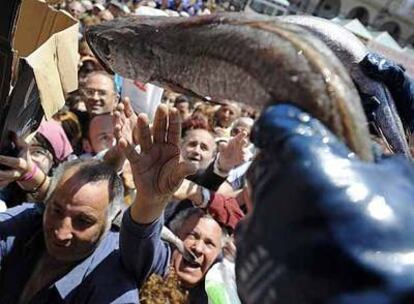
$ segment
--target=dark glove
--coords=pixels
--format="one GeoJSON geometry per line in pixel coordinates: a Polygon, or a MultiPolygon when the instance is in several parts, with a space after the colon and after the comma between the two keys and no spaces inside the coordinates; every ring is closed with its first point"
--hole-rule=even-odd
{"type": "Polygon", "coordinates": [[[359,63],[365,73],[372,78],[382,82],[387,86],[396,104],[397,109],[404,125],[409,127],[410,132],[414,132],[414,81],[405,73],[405,69],[401,66],[385,58],[378,54],[370,53],[359,63]]]}
{"type": "Polygon", "coordinates": [[[262,150],[252,165],[249,178],[253,188],[254,211],[246,222],[241,225],[236,232],[238,250],[236,264],[237,284],[240,297],[246,303],[410,303],[414,303],[414,168],[410,161],[398,155],[383,159],[377,163],[367,163],[362,161],[317,120],[292,105],[287,104],[268,107],[255,125],[252,134],[252,142],[262,150]]]}

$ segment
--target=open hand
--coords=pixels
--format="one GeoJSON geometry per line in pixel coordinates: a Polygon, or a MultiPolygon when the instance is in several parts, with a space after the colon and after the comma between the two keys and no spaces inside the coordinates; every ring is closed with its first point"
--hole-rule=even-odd
{"type": "Polygon", "coordinates": [[[227,144],[224,144],[219,147],[218,166],[221,171],[225,172],[229,172],[230,170],[248,160],[247,157],[249,154],[246,146],[248,142],[247,136],[246,132],[242,131],[234,137],[229,140],[227,144]]]}
{"type": "Polygon", "coordinates": [[[135,184],[138,194],[134,205],[131,209],[131,214],[134,220],[141,223],[147,223],[152,221],[159,217],[168,201],[174,192],[180,185],[183,179],[187,176],[196,172],[193,163],[180,161],[180,153],[179,144],[181,132],[181,125],[179,113],[176,109],[169,109],[164,105],[160,105],[156,112],[151,137],[151,132],[148,119],[145,114],[140,114],[137,119],[137,141],[141,149],[140,153],[136,152],[134,142],[129,141],[125,138],[120,138],[119,143],[129,161],[130,161],[135,184]]]}

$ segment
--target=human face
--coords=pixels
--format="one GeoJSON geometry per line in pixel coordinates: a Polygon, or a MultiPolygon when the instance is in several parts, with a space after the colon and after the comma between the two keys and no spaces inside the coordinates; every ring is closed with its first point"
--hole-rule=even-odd
{"type": "Polygon", "coordinates": [[[236,107],[232,105],[222,105],[218,111],[216,115],[217,123],[219,127],[226,128],[230,127],[231,125],[237,117],[238,116],[238,112],[236,107]]]}
{"type": "Polygon", "coordinates": [[[79,2],[75,1],[71,3],[70,3],[68,7],[68,10],[69,12],[74,18],[79,19],[79,18],[84,12],[84,7],[79,2]]]}
{"type": "Polygon", "coordinates": [[[188,263],[177,250],[173,252],[172,260],[172,264],[183,286],[187,288],[191,288],[198,284],[204,277],[218,256],[221,251],[221,244],[222,230],[218,223],[214,219],[208,218],[201,218],[197,215],[194,215],[186,220],[178,234],[179,238],[183,241],[185,247],[197,257],[196,261],[198,265],[188,263]]]}
{"type": "Polygon", "coordinates": [[[89,130],[89,142],[93,152],[98,153],[104,150],[112,147],[114,143],[114,133],[113,120],[112,115],[106,114],[97,116],[96,116],[91,120],[89,130]]]}
{"type": "Polygon", "coordinates": [[[204,130],[191,130],[185,138],[182,147],[181,152],[183,159],[194,163],[197,169],[202,169],[206,168],[213,158],[216,150],[216,145],[213,137],[208,131],[204,130]]]}
{"type": "Polygon", "coordinates": [[[112,113],[115,105],[116,96],[113,84],[112,79],[104,75],[96,74],[91,76],[87,77],[84,87],[82,90],[83,95],[85,99],[85,103],[88,113],[92,116],[98,115],[106,113],[112,113]]]}
{"type": "Polygon", "coordinates": [[[72,169],[70,172],[64,174],[47,204],[43,219],[44,237],[47,251],[53,257],[58,260],[66,262],[72,262],[80,260],[90,255],[95,249],[100,238],[104,233],[106,226],[107,209],[109,202],[108,181],[104,181],[82,184],[76,176],[72,169]]]}
{"type": "Polygon", "coordinates": [[[53,157],[52,153],[40,145],[33,144],[29,146],[29,149],[31,158],[36,165],[46,174],[49,172],[53,165],[53,157]]]}

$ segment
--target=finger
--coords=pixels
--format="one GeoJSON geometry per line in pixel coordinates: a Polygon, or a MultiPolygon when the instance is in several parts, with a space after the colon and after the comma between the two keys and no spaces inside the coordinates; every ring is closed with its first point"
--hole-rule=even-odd
{"type": "Polygon", "coordinates": [[[149,125],[149,121],[147,115],[142,113],[140,114],[139,114],[137,123],[138,127],[138,142],[141,148],[141,152],[147,153],[151,148],[152,144],[151,133],[149,125]]]}
{"type": "Polygon", "coordinates": [[[127,118],[129,118],[135,113],[131,105],[131,102],[129,97],[125,97],[123,101],[124,108],[124,112],[127,118]]]}
{"type": "Polygon", "coordinates": [[[119,142],[121,140],[122,136],[122,127],[120,125],[116,125],[114,128],[114,135],[117,142],[119,142]]]}
{"type": "Polygon", "coordinates": [[[126,117],[123,111],[115,111],[114,113],[114,117],[124,124],[125,124],[126,120],[126,117]]]}
{"type": "Polygon", "coordinates": [[[123,112],[124,112],[124,108],[125,108],[124,104],[121,102],[122,103],[118,103],[116,107],[116,111],[123,112]]]}
{"type": "Polygon", "coordinates": [[[0,156],[0,164],[2,164],[11,168],[21,171],[27,170],[27,163],[24,159],[20,158],[11,157],[5,156],[0,156]]]}
{"type": "Polygon", "coordinates": [[[196,172],[197,168],[193,163],[185,161],[186,162],[180,162],[177,167],[178,168],[174,171],[173,178],[174,182],[177,184],[181,183],[181,181],[185,178],[190,175],[192,175],[196,172]]]}
{"type": "Polygon", "coordinates": [[[16,170],[8,170],[6,171],[0,171],[0,180],[13,181],[21,177],[22,174],[16,170]]]}
{"type": "Polygon", "coordinates": [[[122,125],[121,117],[121,113],[117,111],[115,111],[113,115],[113,125],[116,127],[118,124],[121,128],[123,124],[122,125]]]}
{"type": "Polygon", "coordinates": [[[11,132],[11,139],[14,143],[16,146],[17,150],[18,150],[20,155],[24,154],[27,150],[28,152],[28,144],[14,132],[11,132]]]}
{"type": "Polygon", "coordinates": [[[160,106],[159,105],[155,114],[153,129],[153,133],[154,143],[164,143],[166,138],[166,131],[168,115],[168,109],[166,105],[162,104],[160,106]]]}
{"type": "Polygon", "coordinates": [[[120,152],[123,153],[130,163],[132,164],[136,163],[139,159],[139,153],[135,150],[135,146],[130,144],[125,138],[121,138],[118,143],[118,147],[120,152]]]}
{"type": "Polygon", "coordinates": [[[169,121],[167,139],[167,143],[178,145],[181,137],[181,123],[180,116],[177,109],[171,109],[169,112],[169,121]]]}
{"type": "Polygon", "coordinates": [[[5,187],[11,183],[11,181],[0,181],[0,188],[4,188],[5,187]]]}
{"type": "Polygon", "coordinates": [[[240,146],[245,138],[246,137],[245,133],[241,132],[237,134],[233,139],[234,139],[234,143],[238,146],[240,146]]]}
{"type": "MultiPolygon", "coordinates": [[[[137,126],[133,128],[132,132],[132,136],[133,144],[138,145],[139,145],[139,129],[137,126]]],[[[149,136],[151,140],[151,135],[149,135],[149,136]]],[[[137,120],[138,122],[138,117],[137,120]]]]}

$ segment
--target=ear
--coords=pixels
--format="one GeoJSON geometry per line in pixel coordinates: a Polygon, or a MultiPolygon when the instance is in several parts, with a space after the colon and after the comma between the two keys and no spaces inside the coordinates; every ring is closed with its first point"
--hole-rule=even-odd
{"type": "Polygon", "coordinates": [[[87,153],[93,153],[93,150],[89,140],[84,138],[82,140],[82,150],[87,153]]]}

